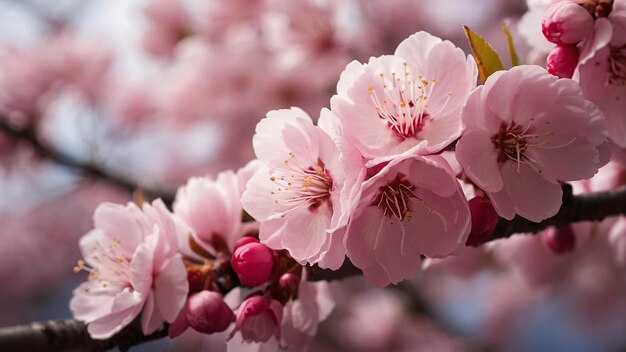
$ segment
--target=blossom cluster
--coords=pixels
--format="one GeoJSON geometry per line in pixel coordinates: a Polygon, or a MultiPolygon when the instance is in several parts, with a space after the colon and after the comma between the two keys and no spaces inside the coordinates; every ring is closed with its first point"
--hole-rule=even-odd
{"type": "MultiPolygon", "coordinates": [[[[383,287],[416,277],[424,256],[430,261],[462,254],[466,244],[478,244],[494,227],[498,216],[509,220],[518,215],[536,223],[555,215],[562,204],[562,183],[590,178],[609,161],[611,143],[620,144],[607,130],[610,118],[601,104],[595,105],[578,83],[554,70],[526,64],[493,73],[477,87],[479,63],[453,44],[425,32],[415,33],[399,44],[394,53],[347,64],[328,107],[321,110],[317,123],[301,108],[272,110],[258,123],[252,142],[257,159],[235,173],[227,170],[215,178],[193,178],[178,190],[172,213],[159,201],[139,206],[102,205],[95,213],[95,228],[80,241],[85,260],[78,263],[76,271],[89,271],[89,281],[77,288],[71,306],[76,318],[86,322],[94,338],[108,338],[139,317],[143,333],[149,334],[168,321],[170,337],[177,337],[189,328],[208,335],[228,331],[228,342],[275,343],[281,346],[303,346],[334,307],[326,283],[308,281],[316,266],[337,271],[348,258],[372,285],[383,287]],[[251,221],[242,221],[243,212],[251,221]]],[[[543,32],[554,41],[579,43],[582,36],[566,34],[568,26],[553,25],[547,20],[543,32]]],[[[573,235],[563,228],[547,240],[555,252],[570,250],[573,235]]],[[[548,18],[558,20],[567,11],[555,10],[548,18]]]]}

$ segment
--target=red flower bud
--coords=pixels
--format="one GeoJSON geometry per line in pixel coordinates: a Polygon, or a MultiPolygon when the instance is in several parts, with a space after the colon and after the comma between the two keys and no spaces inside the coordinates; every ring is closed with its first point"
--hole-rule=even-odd
{"type": "Polygon", "coordinates": [[[558,254],[564,254],[570,252],[574,250],[576,245],[576,237],[574,232],[570,225],[553,231],[549,231],[544,238],[545,243],[549,249],[558,254]]]}
{"type": "Polygon", "coordinates": [[[487,238],[494,230],[498,222],[499,218],[493,206],[489,200],[479,196],[470,199],[469,203],[471,218],[471,230],[465,245],[472,246],[477,246],[485,242],[487,238]]]}
{"type": "Polygon", "coordinates": [[[219,293],[208,291],[202,291],[189,297],[186,308],[186,315],[189,325],[197,331],[209,334],[226,330],[235,317],[233,312],[224,301],[223,297],[219,293]]]}
{"type": "Polygon", "coordinates": [[[270,278],[275,260],[275,256],[273,250],[261,243],[252,241],[240,246],[236,248],[231,259],[231,264],[233,269],[238,276],[240,280],[244,285],[252,287],[262,284],[270,278]]]}
{"type": "Polygon", "coordinates": [[[168,335],[172,338],[179,336],[190,326],[197,331],[208,334],[225,331],[235,318],[233,311],[228,306],[221,295],[215,292],[205,291],[190,295],[183,309],[169,328],[168,335]]]}
{"type": "Polygon", "coordinates": [[[580,54],[578,50],[575,46],[567,45],[559,45],[551,51],[547,58],[547,63],[546,67],[549,73],[561,78],[571,78],[578,63],[579,56],[580,54]]]}
{"type": "Polygon", "coordinates": [[[259,243],[259,241],[257,238],[248,236],[247,236],[240,238],[235,244],[233,250],[233,252],[237,250],[240,247],[246,244],[251,243],[259,243]]]}

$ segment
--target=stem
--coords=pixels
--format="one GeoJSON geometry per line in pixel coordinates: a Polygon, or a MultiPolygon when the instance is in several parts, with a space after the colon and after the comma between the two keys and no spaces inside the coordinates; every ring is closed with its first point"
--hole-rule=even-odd
{"type": "Polygon", "coordinates": [[[43,144],[37,137],[34,128],[19,128],[12,125],[2,116],[0,116],[0,131],[4,132],[9,136],[27,143],[31,146],[38,156],[73,170],[77,171],[85,176],[105,181],[112,185],[126,190],[132,193],[139,189],[148,196],[156,198],[160,198],[167,204],[172,204],[174,197],[174,192],[156,188],[152,188],[141,185],[135,180],[118,174],[105,169],[96,164],[89,162],[82,162],[70,156],[43,144]]]}

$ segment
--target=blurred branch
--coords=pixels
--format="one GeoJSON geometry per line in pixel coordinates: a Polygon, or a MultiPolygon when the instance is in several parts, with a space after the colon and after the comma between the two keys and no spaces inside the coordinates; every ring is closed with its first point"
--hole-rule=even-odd
{"type": "Polygon", "coordinates": [[[80,161],[51,147],[45,145],[37,138],[36,131],[32,128],[19,128],[10,124],[5,117],[0,116],[0,131],[4,132],[9,136],[28,143],[39,156],[55,163],[76,171],[85,176],[104,181],[112,185],[126,190],[132,193],[139,189],[145,194],[150,197],[163,199],[166,204],[172,204],[174,197],[174,192],[158,188],[145,187],[135,180],[113,172],[104,168],[94,163],[80,161]]]}

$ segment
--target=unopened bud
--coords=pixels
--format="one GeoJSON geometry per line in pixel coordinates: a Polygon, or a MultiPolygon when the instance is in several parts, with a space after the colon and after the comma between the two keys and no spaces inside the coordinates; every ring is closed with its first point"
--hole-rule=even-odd
{"type": "Polygon", "coordinates": [[[484,243],[489,235],[492,233],[498,223],[499,217],[493,206],[489,200],[479,196],[477,196],[469,201],[469,205],[471,217],[471,230],[465,245],[472,246],[477,246],[484,243]]]}
{"type": "Polygon", "coordinates": [[[545,37],[551,42],[558,44],[575,44],[592,34],[594,27],[594,21],[591,14],[581,6],[574,2],[564,1],[556,3],[549,7],[542,21],[542,31],[545,37]]]}
{"type": "Polygon", "coordinates": [[[252,287],[257,286],[264,283],[270,278],[275,261],[275,256],[273,250],[261,243],[257,242],[249,242],[236,248],[231,259],[231,264],[233,269],[243,284],[252,287]]]}
{"type": "Polygon", "coordinates": [[[240,238],[235,244],[233,250],[233,252],[237,250],[237,248],[249,243],[258,243],[259,241],[257,238],[248,236],[247,236],[240,238]]]}
{"type": "Polygon", "coordinates": [[[573,251],[576,245],[576,237],[571,226],[566,226],[559,229],[548,231],[544,239],[545,243],[549,249],[558,254],[564,254],[573,251]]]}
{"type": "Polygon", "coordinates": [[[186,307],[186,315],[189,325],[195,330],[208,334],[225,331],[233,320],[235,319],[235,315],[225,302],[222,296],[218,293],[204,290],[189,297],[186,307]]]}
{"type": "Polygon", "coordinates": [[[567,45],[559,45],[550,52],[547,58],[547,63],[546,67],[548,72],[560,78],[571,78],[578,63],[579,56],[580,54],[578,50],[575,46],[567,45]]]}

